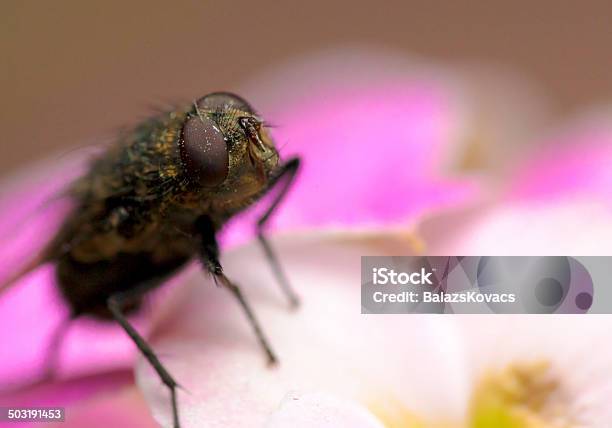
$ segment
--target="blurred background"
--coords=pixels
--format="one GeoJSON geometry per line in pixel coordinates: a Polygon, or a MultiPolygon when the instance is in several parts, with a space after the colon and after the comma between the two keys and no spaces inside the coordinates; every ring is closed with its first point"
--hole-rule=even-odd
{"type": "Polygon", "coordinates": [[[481,62],[510,68],[534,80],[551,99],[553,115],[563,117],[583,107],[612,100],[612,32],[610,28],[611,1],[561,2],[551,0],[500,2],[481,0],[457,2],[351,2],[332,0],[311,0],[306,2],[134,1],[83,2],[79,1],[39,2],[3,0],[0,21],[2,64],[0,123],[2,129],[0,175],[7,174],[25,163],[107,134],[145,114],[151,105],[189,99],[213,90],[234,88],[250,76],[259,75],[279,64],[322,49],[365,46],[371,49],[391,50],[446,65],[481,62]]]}

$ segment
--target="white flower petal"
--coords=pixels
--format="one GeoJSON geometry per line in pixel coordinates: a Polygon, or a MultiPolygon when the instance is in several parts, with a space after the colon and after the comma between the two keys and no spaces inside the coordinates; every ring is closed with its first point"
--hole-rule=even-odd
{"type": "Polygon", "coordinates": [[[469,366],[465,370],[471,374],[474,384],[489,370],[502,370],[508,366],[525,364],[546,363],[549,367],[548,375],[559,387],[550,398],[553,405],[556,400],[568,417],[586,426],[592,427],[607,426],[612,422],[612,412],[607,404],[612,390],[612,346],[609,340],[609,332],[612,328],[612,315],[465,315],[456,317],[462,327],[462,335],[469,353],[469,366]]]}
{"type": "Polygon", "coordinates": [[[516,202],[503,204],[493,207],[484,205],[476,206],[462,212],[446,213],[426,221],[419,227],[419,234],[428,245],[426,251],[428,255],[485,255],[489,256],[502,255],[575,255],[584,256],[595,255],[599,256],[612,254],[612,212],[607,205],[597,200],[576,197],[541,203],[532,202],[526,203],[516,202]]]}
{"type": "MultiPolygon", "coordinates": [[[[381,402],[391,401],[409,411],[416,409],[425,417],[437,417],[441,414],[459,416],[465,408],[467,382],[462,369],[466,364],[463,350],[451,318],[425,315],[361,315],[360,310],[360,256],[366,254],[410,254],[409,244],[399,239],[372,239],[321,235],[308,238],[292,235],[275,241],[283,265],[303,299],[303,306],[295,313],[289,312],[259,248],[254,243],[227,253],[223,260],[227,275],[242,286],[280,360],[280,366],[270,369],[266,368],[263,354],[237,304],[225,290],[218,289],[201,275],[196,275],[183,290],[185,296],[171,316],[159,321],[157,333],[151,341],[164,363],[187,392],[179,391],[180,414],[183,426],[234,427],[261,425],[289,391],[314,391],[357,402],[364,406],[378,408],[381,402]]],[[[137,369],[137,381],[159,422],[169,422],[170,405],[168,393],[146,361],[140,359],[137,369]]]]}
{"type": "Polygon", "coordinates": [[[385,428],[378,419],[365,409],[351,401],[343,400],[327,394],[312,393],[306,394],[290,393],[283,401],[279,409],[272,413],[264,428],[310,428],[314,427],[323,428],[385,428]]]}

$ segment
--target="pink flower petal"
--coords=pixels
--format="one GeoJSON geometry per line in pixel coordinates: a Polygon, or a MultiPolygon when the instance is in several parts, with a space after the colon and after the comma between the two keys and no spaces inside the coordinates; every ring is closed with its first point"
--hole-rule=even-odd
{"type": "MultiPolygon", "coordinates": [[[[434,68],[417,69],[388,57],[370,58],[367,52],[356,60],[349,53],[346,63],[341,53],[335,58],[315,58],[307,63],[274,71],[269,79],[255,80],[244,89],[253,99],[265,119],[275,126],[272,131],[284,159],[298,154],[303,160],[301,172],[285,203],[271,222],[278,228],[347,227],[356,228],[409,226],[426,214],[446,208],[464,204],[479,196],[481,190],[476,180],[447,174],[448,154],[454,152],[469,129],[482,124],[472,122],[470,107],[465,101],[459,83],[434,68]]],[[[254,213],[224,233],[225,243],[241,243],[252,229],[254,213]]]]}
{"type": "MultiPolygon", "coordinates": [[[[117,371],[108,371],[93,375],[67,380],[47,382],[24,389],[16,389],[0,393],[0,403],[4,406],[25,407],[23,406],[60,407],[65,409],[65,420],[61,422],[44,424],[48,426],[66,428],[87,426],[91,428],[115,426],[121,427],[125,426],[146,428],[158,426],[152,419],[139,391],[134,387],[132,371],[121,370],[117,371]]],[[[6,426],[14,426],[14,423],[7,423],[6,426]]],[[[34,422],[31,426],[39,426],[34,422]]],[[[1,427],[6,425],[0,422],[1,427]]]]}
{"type": "Polygon", "coordinates": [[[428,219],[419,226],[423,238],[428,244],[428,254],[486,255],[611,255],[609,243],[612,239],[612,176],[609,166],[612,162],[612,131],[603,121],[587,128],[571,129],[553,139],[544,149],[536,149],[531,153],[525,153],[525,161],[514,169],[503,192],[493,200],[475,205],[467,209],[448,212],[436,218],[428,219]]]}
{"type": "MultiPolygon", "coordinates": [[[[540,148],[531,153],[526,162],[514,171],[514,178],[510,191],[510,196],[517,199],[538,200],[567,199],[572,197],[589,198],[607,204],[612,204],[612,171],[610,167],[612,160],[612,128],[603,121],[588,127],[582,127],[566,130],[562,133],[551,138],[540,148]]],[[[607,121],[612,123],[612,116],[607,121]]]]}
{"type": "Polygon", "coordinates": [[[155,428],[160,426],[152,419],[140,392],[132,384],[107,394],[102,393],[91,399],[67,408],[65,421],[49,425],[56,428],[79,428],[83,427],[94,428],[122,427],[155,428]]]}
{"type": "Polygon", "coordinates": [[[133,374],[127,369],[121,370],[110,370],[91,375],[78,377],[66,380],[54,380],[31,385],[27,388],[16,388],[0,393],[0,401],[3,406],[53,406],[66,407],[102,394],[111,393],[125,386],[134,385],[133,374]]]}

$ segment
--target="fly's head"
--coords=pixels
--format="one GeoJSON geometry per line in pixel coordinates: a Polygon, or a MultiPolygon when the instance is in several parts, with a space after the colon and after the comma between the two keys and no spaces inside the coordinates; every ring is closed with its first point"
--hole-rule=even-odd
{"type": "Polygon", "coordinates": [[[183,170],[196,193],[207,195],[208,199],[226,205],[240,205],[265,189],[272,173],[279,163],[279,155],[261,120],[253,109],[243,98],[230,93],[220,92],[206,95],[195,102],[193,107],[186,116],[182,126],[179,143],[179,150],[183,170]]]}

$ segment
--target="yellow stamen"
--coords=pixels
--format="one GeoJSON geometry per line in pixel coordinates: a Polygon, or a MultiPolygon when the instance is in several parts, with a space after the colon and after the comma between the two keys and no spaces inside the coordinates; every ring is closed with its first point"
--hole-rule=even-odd
{"type": "Polygon", "coordinates": [[[408,409],[398,400],[393,398],[385,397],[385,400],[378,400],[368,406],[369,410],[379,419],[386,428],[445,428],[458,427],[458,425],[453,425],[446,423],[434,423],[426,422],[408,409]]]}
{"type": "Polygon", "coordinates": [[[489,371],[479,382],[472,396],[469,416],[470,420],[469,426],[473,428],[567,428],[575,426],[568,414],[568,400],[564,393],[560,382],[551,371],[549,362],[544,361],[525,364],[514,364],[501,371],[489,371]]]}

